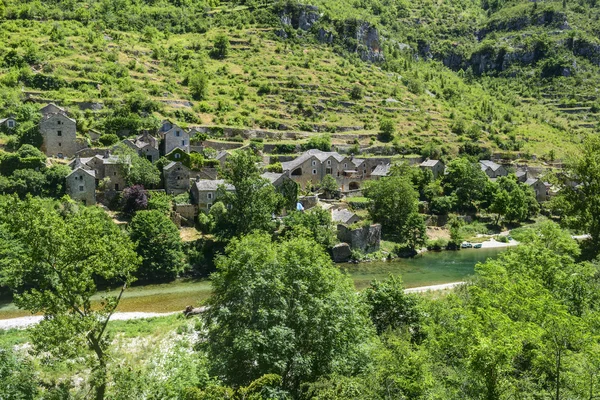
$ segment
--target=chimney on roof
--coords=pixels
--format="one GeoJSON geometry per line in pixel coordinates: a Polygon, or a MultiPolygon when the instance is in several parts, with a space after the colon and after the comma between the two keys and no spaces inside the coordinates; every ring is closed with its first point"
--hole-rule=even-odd
{"type": "Polygon", "coordinates": [[[196,182],[199,182],[200,180],[200,175],[197,175],[196,178],[196,182]]]}
{"type": "Polygon", "coordinates": [[[110,150],[105,150],[103,158],[106,159],[108,159],[110,154],[109,151],[110,150]]]}

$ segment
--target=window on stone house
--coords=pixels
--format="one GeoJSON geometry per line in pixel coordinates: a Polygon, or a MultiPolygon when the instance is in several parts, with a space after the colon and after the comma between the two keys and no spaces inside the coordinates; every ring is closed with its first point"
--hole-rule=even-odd
{"type": "Polygon", "coordinates": [[[176,137],[179,137],[180,135],[180,131],[176,131],[175,134],[176,137]]]}
{"type": "Polygon", "coordinates": [[[62,136],[62,131],[57,131],[57,136],[62,136]]]}
{"type": "Polygon", "coordinates": [[[331,165],[331,160],[327,160],[327,165],[331,165]]]}
{"type": "Polygon", "coordinates": [[[61,147],[61,142],[60,143],[59,141],[58,146],[61,147]]]}
{"type": "Polygon", "coordinates": [[[174,156],[175,159],[178,159],[182,156],[178,153],[176,153],[174,156]]]}
{"type": "Polygon", "coordinates": [[[185,146],[186,142],[185,144],[185,140],[182,140],[182,144],[181,142],[182,146],[185,146]]]}
{"type": "Polygon", "coordinates": [[[7,125],[9,128],[13,128],[15,124],[15,121],[11,120],[9,120],[7,121],[7,125]]]}
{"type": "Polygon", "coordinates": [[[313,169],[312,172],[313,175],[316,175],[317,174],[317,170],[315,169],[313,169]]]}
{"type": "Polygon", "coordinates": [[[344,168],[347,168],[347,163],[344,163],[344,168]]]}
{"type": "Polygon", "coordinates": [[[208,199],[212,199],[212,195],[214,195],[212,193],[208,193],[207,196],[208,199]]]}
{"type": "Polygon", "coordinates": [[[79,186],[79,191],[84,191],[84,186],[82,185],[79,186]]]}
{"type": "Polygon", "coordinates": [[[209,210],[212,206],[212,203],[207,203],[207,207],[209,210]]]}
{"type": "Polygon", "coordinates": [[[314,159],[312,162],[312,166],[316,166],[316,162],[314,159]]]}
{"type": "Polygon", "coordinates": [[[61,125],[61,121],[59,119],[57,122],[57,125],[61,125]]]}
{"type": "Polygon", "coordinates": [[[114,173],[113,171],[113,176],[116,176],[117,174],[116,170],[114,173]]]}

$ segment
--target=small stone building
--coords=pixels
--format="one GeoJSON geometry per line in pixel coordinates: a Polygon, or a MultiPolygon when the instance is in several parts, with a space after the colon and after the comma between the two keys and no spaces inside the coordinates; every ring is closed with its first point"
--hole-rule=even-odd
{"type": "Polygon", "coordinates": [[[183,150],[184,152],[189,153],[190,151],[190,138],[189,133],[177,125],[173,124],[169,130],[162,133],[163,145],[163,155],[171,153],[174,149],[178,148],[183,150]]]}
{"type": "Polygon", "coordinates": [[[122,142],[138,153],[138,155],[147,159],[153,163],[159,160],[160,156],[158,140],[146,131],[140,135],[133,139],[126,139],[122,142]]]}
{"type": "Polygon", "coordinates": [[[17,127],[17,123],[15,119],[14,116],[8,116],[10,117],[0,119],[0,125],[4,130],[9,131],[17,127]]]}
{"type": "Polygon", "coordinates": [[[445,166],[443,162],[439,160],[427,160],[423,162],[418,166],[422,169],[426,169],[431,171],[434,177],[436,180],[439,176],[443,176],[445,168],[445,166]]]}
{"type": "Polygon", "coordinates": [[[76,137],[76,121],[61,113],[55,113],[51,114],[44,114],[39,124],[39,129],[43,138],[42,151],[48,156],[61,158],[74,156],[81,146],[78,143],[76,137]]]}
{"type": "Polygon", "coordinates": [[[231,192],[235,191],[234,185],[226,184],[224,180],[202,180],[198,179],[193,182],[191,190],[192,202],[198,206],[199,210],[206,211],[210,210],[215,201],[217,201],[217,190],[220,185],[225,185],[226,190],[231,192]]]}
{"type": "Polygon", "coordinates": [[[190,188],[190,169],[188,168],[180,162],[171,162],[163,168],[163,173],[164,185],[166,193],[175,195],[187,192],[190,188]]]}
{"type": "Polygon", "coordinates": [[[96,198],[95,194],[96,184],[95,170],[85,169],[82,165],[78,165],[66,178],[67,193],[72,199],[80,201],[87,205],[92,205],[96,204],[96,198]]]}
{"type": "Polygon", "coordinates": [[[391,165],[388,163],[382,163],[378,165],[377,165],[373,171],[371,173],[370,177],[375,180],[388,176],[390,171],[391,165]]]}
{"type": "Polygon", "coordinates": [[[489,160],[480,160],[479,162],[481,168],[486,174],[490,178],[496,178],[508,175],[508,171],[501,165],[489,160]]]}
{"type": "Polygon", "coordinates": [[[331,214],[333,222],[346,225],[350,225],[360,221],[360,217],[351,211],[347,209],[332,209],[331,214]]]}
{"type": "Polygon", "coordinates": [[[538,202],[542,202],[547,201],[549,196],[548,191],[546,186],[540,179],[534,178],[529,178],[523,183],[532,189],[538,202]]]}

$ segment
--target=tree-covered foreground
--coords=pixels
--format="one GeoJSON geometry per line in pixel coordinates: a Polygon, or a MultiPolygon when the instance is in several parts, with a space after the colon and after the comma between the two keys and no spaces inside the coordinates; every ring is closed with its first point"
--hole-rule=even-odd
{"type": "Polygon", "coordinates": [[[600,385],[600,300],[597,262],[580,261],[580,248],[567,231],[550,222],[521,232],[522,244],[477,267],[475,276],[462,288],[440,296],[405,295],[400,277],[391,277],[357,294],[350,279],[334,266],[326,253],[309,235],[276,239],[259,232],[231,240],[212,278],[213,292],[206,311],[193,325],[193,340],[185,347],[174,337],[159,363],[129,360],[107,324],[119,297],[107,297],[99,304],[90,301],[97,289],[108,284],[128,286],[139,263],[131,240],[102,213],[89,208],[65,207],[45,209],[43,201],[18,199],[3,198],[1,223],[2,281],[16,292],[15,302],[20,306],[47,315],[43,322],[29,329],[31,352],[8,347],[0,350],[0,398],[7,399],[103,399],[405,399],[596,399],[600,385]],[[62,372],[48,374],[48,366],[62,372]]]}

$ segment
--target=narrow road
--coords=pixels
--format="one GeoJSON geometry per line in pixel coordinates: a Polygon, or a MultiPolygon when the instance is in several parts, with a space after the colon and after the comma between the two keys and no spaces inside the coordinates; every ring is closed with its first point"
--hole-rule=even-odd
{"type": "Polygon", "coordinates": [[[405,289],[405,293],[419,293],[431,291],[435,291],[451,289],[456,287],[465,283],[466,282],[460,281],[462,282],[454,282],[443,284],[427,286],[411,288],[405,289]]]}
{"type": "MultiPolygon", "coordinates": [[[[6,319],[0,319],[0,330],[17,329],[23,329],[38,323],[42,320],[43,316],[25,316],[27,317],[22,317],[6,319]]],[[[157,313],[147,312],[117,312],[112,316],[111,320],[128,320],[148,318],[159,317],[180,313],[180,312],[157,313]]],[[[449,283],[404,289],[406,293],[420,293],[425,292],[451,289],[466,282],[453,282],[449,283]]]]}

